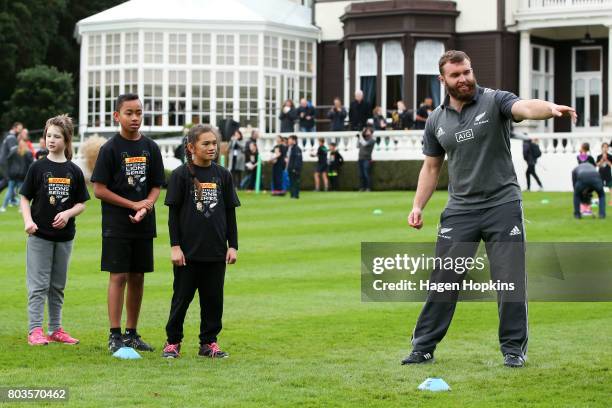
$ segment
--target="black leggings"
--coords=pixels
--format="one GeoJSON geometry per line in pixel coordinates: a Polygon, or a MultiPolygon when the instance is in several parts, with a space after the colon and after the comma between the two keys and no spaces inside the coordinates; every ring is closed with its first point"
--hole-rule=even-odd
{"type": "Polygon", "coordinates": [[[200,344],[207,344],[217,341],[217,336],[222,328],[223,300],[224,279],[226,266],[225,262],[196,262],[188,260],[186,266],[174,267],[174,273],[173,294],[169,318],[166,329],[168,343],[173,344],[181,342],[183,338],[183,325],[187,311],[196,291],[199,291],[200,307],[200,344]]]}
{"type": "Polygon", "coordinates": [[[535,164],[528,164],[527,170],[526,173],[527,189],[529,190],[531,187],[531,180],[530,176],[533,176],[540,187],[542,187],[542,184],[539,178],[536,173],[535,168],[535,164]]]}

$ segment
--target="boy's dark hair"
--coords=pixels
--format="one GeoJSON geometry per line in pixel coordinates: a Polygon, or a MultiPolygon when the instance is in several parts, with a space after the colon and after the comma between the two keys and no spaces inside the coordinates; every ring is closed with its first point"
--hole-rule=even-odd
{"type": "Polygon", "coordinates": [[[335,142],[330,142],[329,144],[330,146],[337,147],[337,143],[335,142]]]}
{"type": "Polygon", "coordinates": [[[298,139],[297,135],[290,135],[289,138],[290,139],[294,141],[295,142],[299,141],[298,140],[298,139]]]}
{"type": "Polygon", "coordinates": [[[439,60],[439,71],[441,75],[444,75],[444,65],[447,63],[457,64],[467,60],[471,62],[471,60],[465,52],[456,50],[448,50],[443,54],[439,60]]]}
{"type": "Polygon", "coordinates": [[[138,100],[140,99],[138,95],[139,94],[131,93],[125,93],[127,94],[122,94],[118,96],[115,104],[115,111],[119,112],[121,107],[123,103],[127,101],[138,100]]]}
{"type": "Polygon", "coordinates": [[[590,144],[585,142],[581,146],[582,150],[584,150],[586,152],[590,151],[590,144]]]}

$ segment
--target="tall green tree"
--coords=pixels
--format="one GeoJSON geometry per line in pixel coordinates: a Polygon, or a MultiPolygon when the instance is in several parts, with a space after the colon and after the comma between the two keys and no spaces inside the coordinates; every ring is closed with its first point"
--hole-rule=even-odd
{"type": "Polygon", "coordinates": [[[18,74],[15,89],[9,101],[5,102],[4,121],[18,120],[31,129],[43,129],[46,120],[50,117],[65,113],[72,114],[73,108],[74,90],[72,84],[72,74],[58,71],[57,68],[44,65],[39,65],[32,68],[25,69],[18,74]]]}

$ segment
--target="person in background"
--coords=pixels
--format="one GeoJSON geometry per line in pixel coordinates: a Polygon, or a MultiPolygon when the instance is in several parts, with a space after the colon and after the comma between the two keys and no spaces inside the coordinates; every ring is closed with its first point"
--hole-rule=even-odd
{"type": "Polygon", "coordinates": [[[337,144],[333,142],[330,143],[328,168],[328,177],[332,192],[333,191],[339,191],[339,173],[344,161],[343,157],[337,149],[337,144]]]}
{"type": "Polygon", "coordinates": [[[325,144],[325,138],[318,138],[319,144],[316,154],[311,152],[311,157],[318,157],[316,168],[314,174],[315,191],[321,191],[320,184],[322,178],[324,186],[325,191],[329,191],[329,187],[327,173],[328,167],[327,160],[328,150],[325,144]]]}
{"type": "Polygon", "coordinates": [[[297,110],[297,114],[299,121],[299,132],[315,132],[315,118],[316,112],[314,107],[303,97],[300,101],[300,105],[297,110]]]}
{"type": "Polygon", "coordinates": [[[291,195],[291,198],[299,199],[300,186],[301,180],[301,173],[303,165],[303,161],[301,148],[298,145],[298,139],[296,135],[291,135],[288,139],[288,149],[286,161],[286,168],[289,175],[290,182],[289,187],[291,195]]]}
{"type": "Polygon", "coordinates": [[[572,182],[574,190],[574,218],[579,219],[582,217],[581,204],[586,204],[586,207],[590,206],[590,198],[592,191],[597,192],[599,199],[599,218],[603,220],[606,216],[606,207],[605,193],[603,187],[603,183],[596,166],[587,161],[582,161],[572,172],[572,182]]]}
{"type": "Polygon", "coordinates": [[[423,102],[417,110],[415,120],[415,129],[425,129],[425,124],[429,115],[433,110],[433,102],[431,97],[426,97],[423,102]]]}
{"type": "Polygon", "coordinates": [[[245,177],[243,178],[241,188],[250,191],[254,190],[256,185],[256,178],[258,158],[259,158],[258,147],[256,143],[252,142],[248,144],[250,150],[246,152],[245,171],[245,177]]]}
{"type": "Polygon", "coordinates": [[[330,131],[344,131],[344,122],[346,118],[347,114],[346,109],[342,106],[342,102],[340,98],[336,97],[333,102],[333,106],[327,114],[328,119],[330,119],[330,131]]]}
{"type": "Polygon", "coordinates": [[[35,157],[36,151],[29,137],[29,131],[27,128],[23,128],[19,135],[21,137],[25,140],[27,145],[28,149],[32,155],[32,157],[35,157]]]}
{"type": "Polygon", "coordinates": [[[608,152],[609,148],[608,143],[603,143],[601,147],[601,154],[597,156],[597,166],[599,170],[599,173],[605,187],[612,188],[612,158],[608,152]]]}
{"type": "Polygon", "coordinates": [[[359,191],[371,191],[371,170],[372,152],[376,142],[373,136],[373,131],[370,127],[366,127],[359,138],[359,145],[358,162],[360,178],[360,187],[359,191]]]}
{"type": "Polygon", "coordinates": [[[382,107],[378,106],[376,106],[373,111],[373,126],[375,130],[386,130],[387,124],[386,119],[383,113],[382,107]]]}
{"type": "Polygon", "coordinates": [[[527,164],[526,178],[527,186],[527,190],[530,191],[531,187],[531,176],[533,176],[540,188],[540,191],[542,188],[542,184],[539,178],[536,173],[536,164],[538,159],[541,155],[541,151],[537,143],[537,139],[532,140],[528,139],[523,141],[523,157],[527,164]]]}
{"type": "Polygon", "coordinates": [[[579,153],[577,157],[578,164],[580,164],[584,162],[588,162],[594,166],[596,166],[596,164],[595,160],[590,154],[590,147],[589,143],[583,143],[580,148],[579,153]]]}
{"type": "Polygon", "coordinates": [[[18,144],[12,147],[8,154],[7,161],[7,175],[9,180],[8,185],[8,189],[3,202],[0,212],[5,212],[7,207],[9,204],[15,206],[19,205],[18,193],[30,167],[33,161],[33,156],[29,150],[25,138],[19,135],[18,144]]]}
{"type": "Polygon", "coordinates": [[[407,110],[404,102],[401,100],[397,102],[397,111],[394,112],[392,116],[393,120],[393,126],[394,130],[406,130],[414,128],[414,122],[411,113],[407,110]]]}
{"type": "Polygon", "coordinates": [[[276,144],[272,151],[272,157],[269,162],[272,164],[272,179],[271,194],[274,196],[281,196],[285,194],[286,190],[283,185],[283,175],[285,164],[285,160],[287,149],[283,142],[283,136],[277,135],[276,144]]]}
{"type": "Polygon", "coordinates": [[[228,150],[229,154],[228,163],[228,168],[231,172],[233,180],[235,186],[241,186],[242,174],[245,168],[245,151],[244,147],[243,136],[240,130],[236,130],[232,136],[230,141],[228,150]]]}
{"type": "Polygon", "coordinates": [[[254,143],[256,144],[260,136],[259,130],[255,129],[253,129],[251,133],[251,134],[250,138],[246,141],[245,146],[245,153],[249,154],[248,153],[250,150],[250,144],[254,143]]]}
{"type": "Polygon", "coordinates": [[[295,122],[297,118],[297,112],[291,99],[288,99],[284,102],[279,118],[281,121],[281,133],[289,133],[294,131],[295,122]]]}
{"type": "Polygon", "coordinates": [[[17,138],[23,128],[23,124],[19,122],[15,122],[9,131],[3,139],[0,145],[0,171],[2,174],[2,178],[0,181],[0,193],[8,186],[7,163],[8,155],[12,147],[16,146],[18,142],[17,138]]]}
{"type": "Polygon", "coordinates": [[[46,147],[46,141],[44,136],[40,136],[42,137],[39,140],[39,148],[34,155],[36,160],[40,160],[46,157],[48,157],[47,156],[49,152],[47,148],[46,147]]]}
{"type": "Polygon", "coordinates": [[[349,112],[349,119],[352,130],[356,130],[361,132],[366,125],[367,125],[367,121],[371,116],[372,109],[368,102],[364,100],[364,95],[362,90],[357,90],[354,95],[355,99],[351,102],[349,112]]]}

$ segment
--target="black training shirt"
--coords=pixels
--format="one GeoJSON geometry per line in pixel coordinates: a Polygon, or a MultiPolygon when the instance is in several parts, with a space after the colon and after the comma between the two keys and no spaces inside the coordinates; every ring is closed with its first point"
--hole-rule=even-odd
{"type": "Polygon", "coordinates": [[[52,226],[55,217],[58,213],[72,208],[75,204],[85,202],[90,198],[81,169],[71,161],[60,163],[51,161],[46,157],[33,163],[30,167],[20,191],[21,195],[32,201],[31,208],[32,218],[38,228],[34,235],[47,240],[58,242],[69,241],[75,237],[75,219],[71,217],[65,227],[61,229],[57,229],[52,226]]]}

